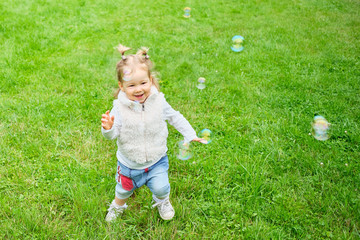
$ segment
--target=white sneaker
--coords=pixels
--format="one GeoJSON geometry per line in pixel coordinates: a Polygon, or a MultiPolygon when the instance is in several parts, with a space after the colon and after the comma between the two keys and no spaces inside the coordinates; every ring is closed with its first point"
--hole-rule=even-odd
{"type": "Polygon", "coordinates": [[[127,204],[126,203],[122,206],[117,205],[115,202],[115,200],[114,199],[110,205],[109,204],[108,212],[105,219],[108,222],[110,222],[116,219],[119,215],[123,213],[123,211],[127,208],[127,204]]]}
{"type": "Polygon", "coordinates": [[[160,199],[162,200],[153,197],[153,198],[156,203],[151,207],[157,207],[160,215],[163,220],[170,220],[174,217],[175,213],[175,212],[169,200],[169,197],[168,197],[164,199],[160,199]]]}

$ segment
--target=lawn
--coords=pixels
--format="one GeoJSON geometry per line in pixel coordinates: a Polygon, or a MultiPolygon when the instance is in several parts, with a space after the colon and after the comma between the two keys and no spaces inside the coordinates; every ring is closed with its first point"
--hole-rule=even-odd
{"type": "Polygon", "coordinates": [[[360,239],[360,46],[360,3],[356,0],[231,0],[187,1],[61,0],[2,0],[0,7],[0,239],[360,239]],[[100,115],[112,107],[113,93],[117,86],[115,67],[121,56],[114,48],[120,43],[135,49],[145,46],[150,48],[149,54],[160,77],[161,90],[170,104],[187,118],[197,132],[207,127],[213,134],[210,145],[192,144],[192,158],[186,161],[177,160],[177,143],[183,137],[169,125],[168,152],[170,166],[171,200],[177,214],[172,221],[162,221],[156,209],[151,208],[151,192],[142,187],[128,203],[129,207],[122,217],[110,225],[105,221],[106,209],[114,196],[116,164],[116,142],[105,140],[100,131],[100,115]],[[331,124],[328,141],[317,141],[310,133],[314,114],[322,114],[331,124]],[[244,50],[238,54],[230,50],[234,34],[245,37],[244,50]],[[205,77],[206,88],[200,91],[196,86],[198,77],[205,77]],[[185,7],[191,7],[191,18],[183,18],[185,7]]]}

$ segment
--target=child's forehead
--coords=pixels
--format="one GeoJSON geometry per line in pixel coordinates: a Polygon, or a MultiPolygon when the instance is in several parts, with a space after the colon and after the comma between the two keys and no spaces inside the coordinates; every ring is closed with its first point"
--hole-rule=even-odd
{"type": "Polygon", "coordinates": [[[147,79],[148,77],[148,71],[147,71],[143,69],[137,69],[131,73],[132,77],[132,79],[140,78],[145,79],[143,78],[147,79]]]}
{"type": "Polygon", "coordinates": [[[123,84],[127,86],[129,85],[138,83],[144,81],[149,81],[150,79],[147,72],[143,70],[141,71],[137,71],[131,74],[127,79],[130,79],[126,81],[123,81],[123,84]]]}

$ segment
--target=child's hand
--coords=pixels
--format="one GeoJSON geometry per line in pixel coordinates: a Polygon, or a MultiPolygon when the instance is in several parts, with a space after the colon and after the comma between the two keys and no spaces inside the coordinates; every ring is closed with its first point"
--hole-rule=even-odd
{"type": "Polygon", "coordinates": [[[202,138],[195,138],[191,141],[201,142],[199,143],[207,144],[208,142],[208,141],[202,138]]]}
{"type": "Polygon", "coordinates": [[[100,125],[106,130],[110,130],[112,127],[114,123],[114,116],[110,116],[109,112],[111,111],[107,110],[105,114],[102,114],[102,118],[101,120],[102,124],[100,125]]]}

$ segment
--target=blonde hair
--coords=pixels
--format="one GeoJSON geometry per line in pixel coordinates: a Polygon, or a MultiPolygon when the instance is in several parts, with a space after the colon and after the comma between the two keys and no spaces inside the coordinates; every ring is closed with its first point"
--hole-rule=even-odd
{"type": "MultiPolygon", "coordinates": [[[[149,79],[151,80],[153,85],[160,91],[160,88],[158,80],[156,77],[156,75],[152,70],[153,64],[149,58],[148,54],[147,53],[149,49],[150,48],[143,47],[138,50],[136,54],[129,55],[125,56],[125,52],[131,49],[131,48],[124,46],[120,44],[117,48],[117,49],[122,55],[122,59],[118,62],[116,66],[117,76],[118,80],[121,84],[122,86],[124,79],[124,75],[127,73],[136,71],[136,69],[140,69],[144,70],[148,72],[149,79]]],[[[120,91],[120,87],[115,94],[115,98],[116,97],[120,91]]]]}

